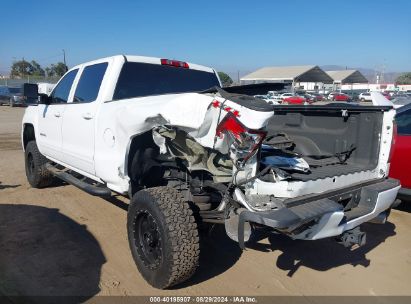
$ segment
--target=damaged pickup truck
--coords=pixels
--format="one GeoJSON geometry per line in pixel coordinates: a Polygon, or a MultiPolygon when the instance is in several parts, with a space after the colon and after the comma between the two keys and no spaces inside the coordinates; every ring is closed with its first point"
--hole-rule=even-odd
{"type": "Polygon", "coordinates": [[[223,224],[230,238],[238,242],[242,248],[255,229],[268,227],[293,239],[311,240],[334,237],[347,246],[365,243],[365,235],[359,229],[360,224],[370,221],[384,223],[400,187],[398,181],[387,178],[394,127],[393,123],[394,111],[389,107],[344,105],[273,106],[260,99],[223,90],[216,72],[211,68],[174,60],[133,56],[114,56],[79,65],[68,71],[57,84],[50,95],[38,94],[36,85],[25,84],[24,95],[40,100],[37,105],[27,108],[22,123],[22,143],[25,153],[26,176],[31,186],[37,188],[49,187],[57,177],[93,195],[108,196],[113,192],[130,197],[127,225],[129,243],[132,255],[142,276],[154,287],[166,288],[184,281],[192,276],[199,263],[199,227],[208,224],[223,224]]]}

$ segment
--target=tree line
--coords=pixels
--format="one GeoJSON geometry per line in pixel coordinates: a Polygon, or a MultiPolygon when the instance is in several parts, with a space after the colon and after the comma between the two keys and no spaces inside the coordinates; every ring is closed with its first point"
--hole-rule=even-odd
{"type": "Polygon", "coordinates": [[[28,61],[24,60],[15,61],[12,65],[10,73],[10,78],[21,78],[29,76],[40,77],[61,77],[69,68],[62,62],[58,62],[49,66],[44,68],[38,63],[34,60],[28,61]]]}
{"type": "Polygon", "coordinates": [[[395,81],[395,84],[400,85],[404,85],[411,84],[411,72],[407,72],[409,73],[405,73],[397,77],[395,81]]]}

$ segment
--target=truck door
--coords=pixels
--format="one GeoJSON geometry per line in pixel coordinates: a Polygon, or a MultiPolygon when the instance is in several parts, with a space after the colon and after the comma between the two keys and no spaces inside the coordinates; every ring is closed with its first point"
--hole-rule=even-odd
{"type": "Polygon", "coordinates": [[[51,101],[49,105],[41,104],[38,105],[38,132],[37,141],[40,151],[45,155],[55,159],[63,161],[61,153],[62,143],[62,121],[66,105],[69,97],[73,82],[77,75],[78,69],[69,72],[60,80],[54,89],[51,94],[51,101]]]}
{"type": "Polygon", "coordinates": [[[83,67],[80,77],[76,87],[72,102],[70,102],[66,105],[62,126],[62,139],[63,137],[62,150],[67,164],[73,167],[94,175],[95,174],[94,163],[94,154],[96,117],[96,113],[99,105],[98,98],[101,84],[105,74],[108,65],[107,61],[83,67]]]}

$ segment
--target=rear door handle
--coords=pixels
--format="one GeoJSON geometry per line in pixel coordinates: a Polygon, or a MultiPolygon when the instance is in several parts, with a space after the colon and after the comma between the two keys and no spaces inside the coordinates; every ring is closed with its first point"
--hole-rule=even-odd
{"type": "Polygon", "coordinates": [[[82,117],[87,120],[89,120],[93,118],[93,115],[90,113],[83,113],[82,117]]]}
{"type": "Polygon", "coordinates": [[[61,115],[60,112],[56,112],[55,111],[54,116],[58,118],[62,116],[61,115]]]}

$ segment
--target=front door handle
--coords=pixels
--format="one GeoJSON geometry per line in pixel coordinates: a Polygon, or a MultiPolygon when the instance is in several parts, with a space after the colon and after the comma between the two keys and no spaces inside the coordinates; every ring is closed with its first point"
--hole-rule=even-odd
{"type": "Polygon", "coordinates": [[[56,112],[55,111],[54,116],[58,118],[62,116],[61,115],[60,112],[56,112]]]}
{"type": "Polygon", "coordinates": [[[83,113],[82,117],[87,120],[89,120],[93,118],[93,115],[90,113],[83,113]]]}

